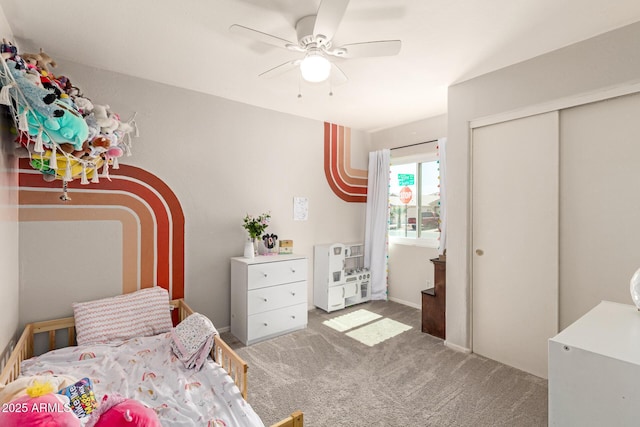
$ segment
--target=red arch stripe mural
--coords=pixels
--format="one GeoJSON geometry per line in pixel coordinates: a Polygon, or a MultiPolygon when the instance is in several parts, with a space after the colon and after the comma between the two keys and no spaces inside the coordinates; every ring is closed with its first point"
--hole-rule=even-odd
{"type": "Polygon", "coordinates": [[[68,182],[71,201],[60,201],[61,181],[45,182],[40,173],[29,166],[28,159],[19,159],[19,221],[66,221],[113,220],[121,222],[123,227],[123,278],[122,287],[123,293],[157,285],[169,290],[172,298],[184,298],[184,215],[178,199],[168,186],[156,176],[140,168],[121,164],[119,169],[110,169],[110,180],[102,177],[98,183],[82,186],[78,180],[68,182]]]}
{"type": "Polygon", "coordinates": [[[351,148],[351,129],[326,122],[324,124],[324,167],[325,173],[329,186],[338,197],[348,202],[366,202],[367,196],[367,170],[357,169],[351,167],[351,160],[350,156],[351,148]]]}

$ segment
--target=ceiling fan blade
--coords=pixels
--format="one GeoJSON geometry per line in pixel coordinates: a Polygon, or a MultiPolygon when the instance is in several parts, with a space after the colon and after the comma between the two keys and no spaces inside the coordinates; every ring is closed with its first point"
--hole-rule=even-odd
{"type": "Polygon", "coordinates": [[[234,24],[229,27],[229,32],[236,34],[264,43],[283,48],[287,48],[288,45],[295,45],[291,41],[266,33],[247,27],[238,24],[234,24]]]}
{"type": "Polygon", "coordinates": [[[288,61],[284,63],[270,69],[260,74],[259,73],[259,77],[268,78],[273,78],[281,75],[297,67],[302,60],[295,60],[293,61],[288,61]]]}
{"type": "Polygon", "coordinates": [[[330,81],[333,86],[338,86],[344,84],[348,82],[348,78],[341,68],[334,63],[332,61],[332,71],[330,77],[330,81]]]}
{"type": "Polygon", "coordinates": [[[391,56],[396,55],[400,52],[401,46],[401,40],[384,40],[382,41],[375,41],[359,43],[348,44],[336,49],[337,56],[345,58],[375,57],[382,56],[391,56]],[[341,52],[342,49],[346,52],[341,52]]]}
{"type": "Polygon", "coordinates": [[[318,9],[313,31],[313,35],[321,40],[330,41],[333,37],[343,17],[350,0],[322,0],[318,9]]]}

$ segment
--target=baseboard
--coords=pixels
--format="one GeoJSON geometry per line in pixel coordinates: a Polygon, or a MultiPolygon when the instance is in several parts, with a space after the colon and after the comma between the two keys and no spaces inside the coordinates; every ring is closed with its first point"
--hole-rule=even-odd
{"type": "Polygon", "coordinates": [[[456,351],[462,352],[463,353],[468,354],[472,353],[471,349],[454,344],[445,340],[444,343],[444,345],[456,351]]]}
{"type": "Polygon", "coordinates": [[[230,326],[224,326],[226,327],[216,328],[219,333],[225,333],[230,331],[230,326]]]}
{"type": "Polygon", "coordinates": [[[389,297],[389,300],[394,302],[402,304],[416,309],[421,310],[421,306],[417,304],[412,303],[407,301],[402,300],[397,298],[389,297]]]}

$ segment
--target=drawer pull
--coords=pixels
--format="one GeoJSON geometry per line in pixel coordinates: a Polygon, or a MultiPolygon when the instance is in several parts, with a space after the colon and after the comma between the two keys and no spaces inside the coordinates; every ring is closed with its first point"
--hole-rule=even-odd
{"type": "Polygon", "coordinates": [[[295,315],[292,315],[291,318],[294,319],[296,318],[295,315]]]}
{"type": "Polygon", "coordinates": [[[265,322],[263,325],[264,325],[265,327],[269,325],[265,322]]]}
{"type": "Polygon", "coordinates": [[[291,292],[291,295],[294,296],[297,294],[295,292],[291,292]]]}
{"type": "Polygon", "coordinates": [[[264,302],[267,302],[267,298],[263,298],[264,302]]]}
{"type": "Polygon", "coordinates": [[[291,268],[291,272],[294,273],[297,271],[293,268],[291,268]]]}
{"type": "Polygon", "coordinates": [[[265,278],[269,276],[268,275],[267,273],[263,273],[263,275],[265,278]]]}

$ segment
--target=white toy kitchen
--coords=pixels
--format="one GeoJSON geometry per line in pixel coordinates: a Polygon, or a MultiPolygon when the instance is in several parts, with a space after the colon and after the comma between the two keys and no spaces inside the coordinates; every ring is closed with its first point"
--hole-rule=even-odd
{"type": "Polygon", "coordinates": [[[364,245],[360,243],[346,244],[334,243],[314,246],[314,305],[328,312],[338,310],[356,304],[371,300],[371,272],[364,267],[364,245]]]}

